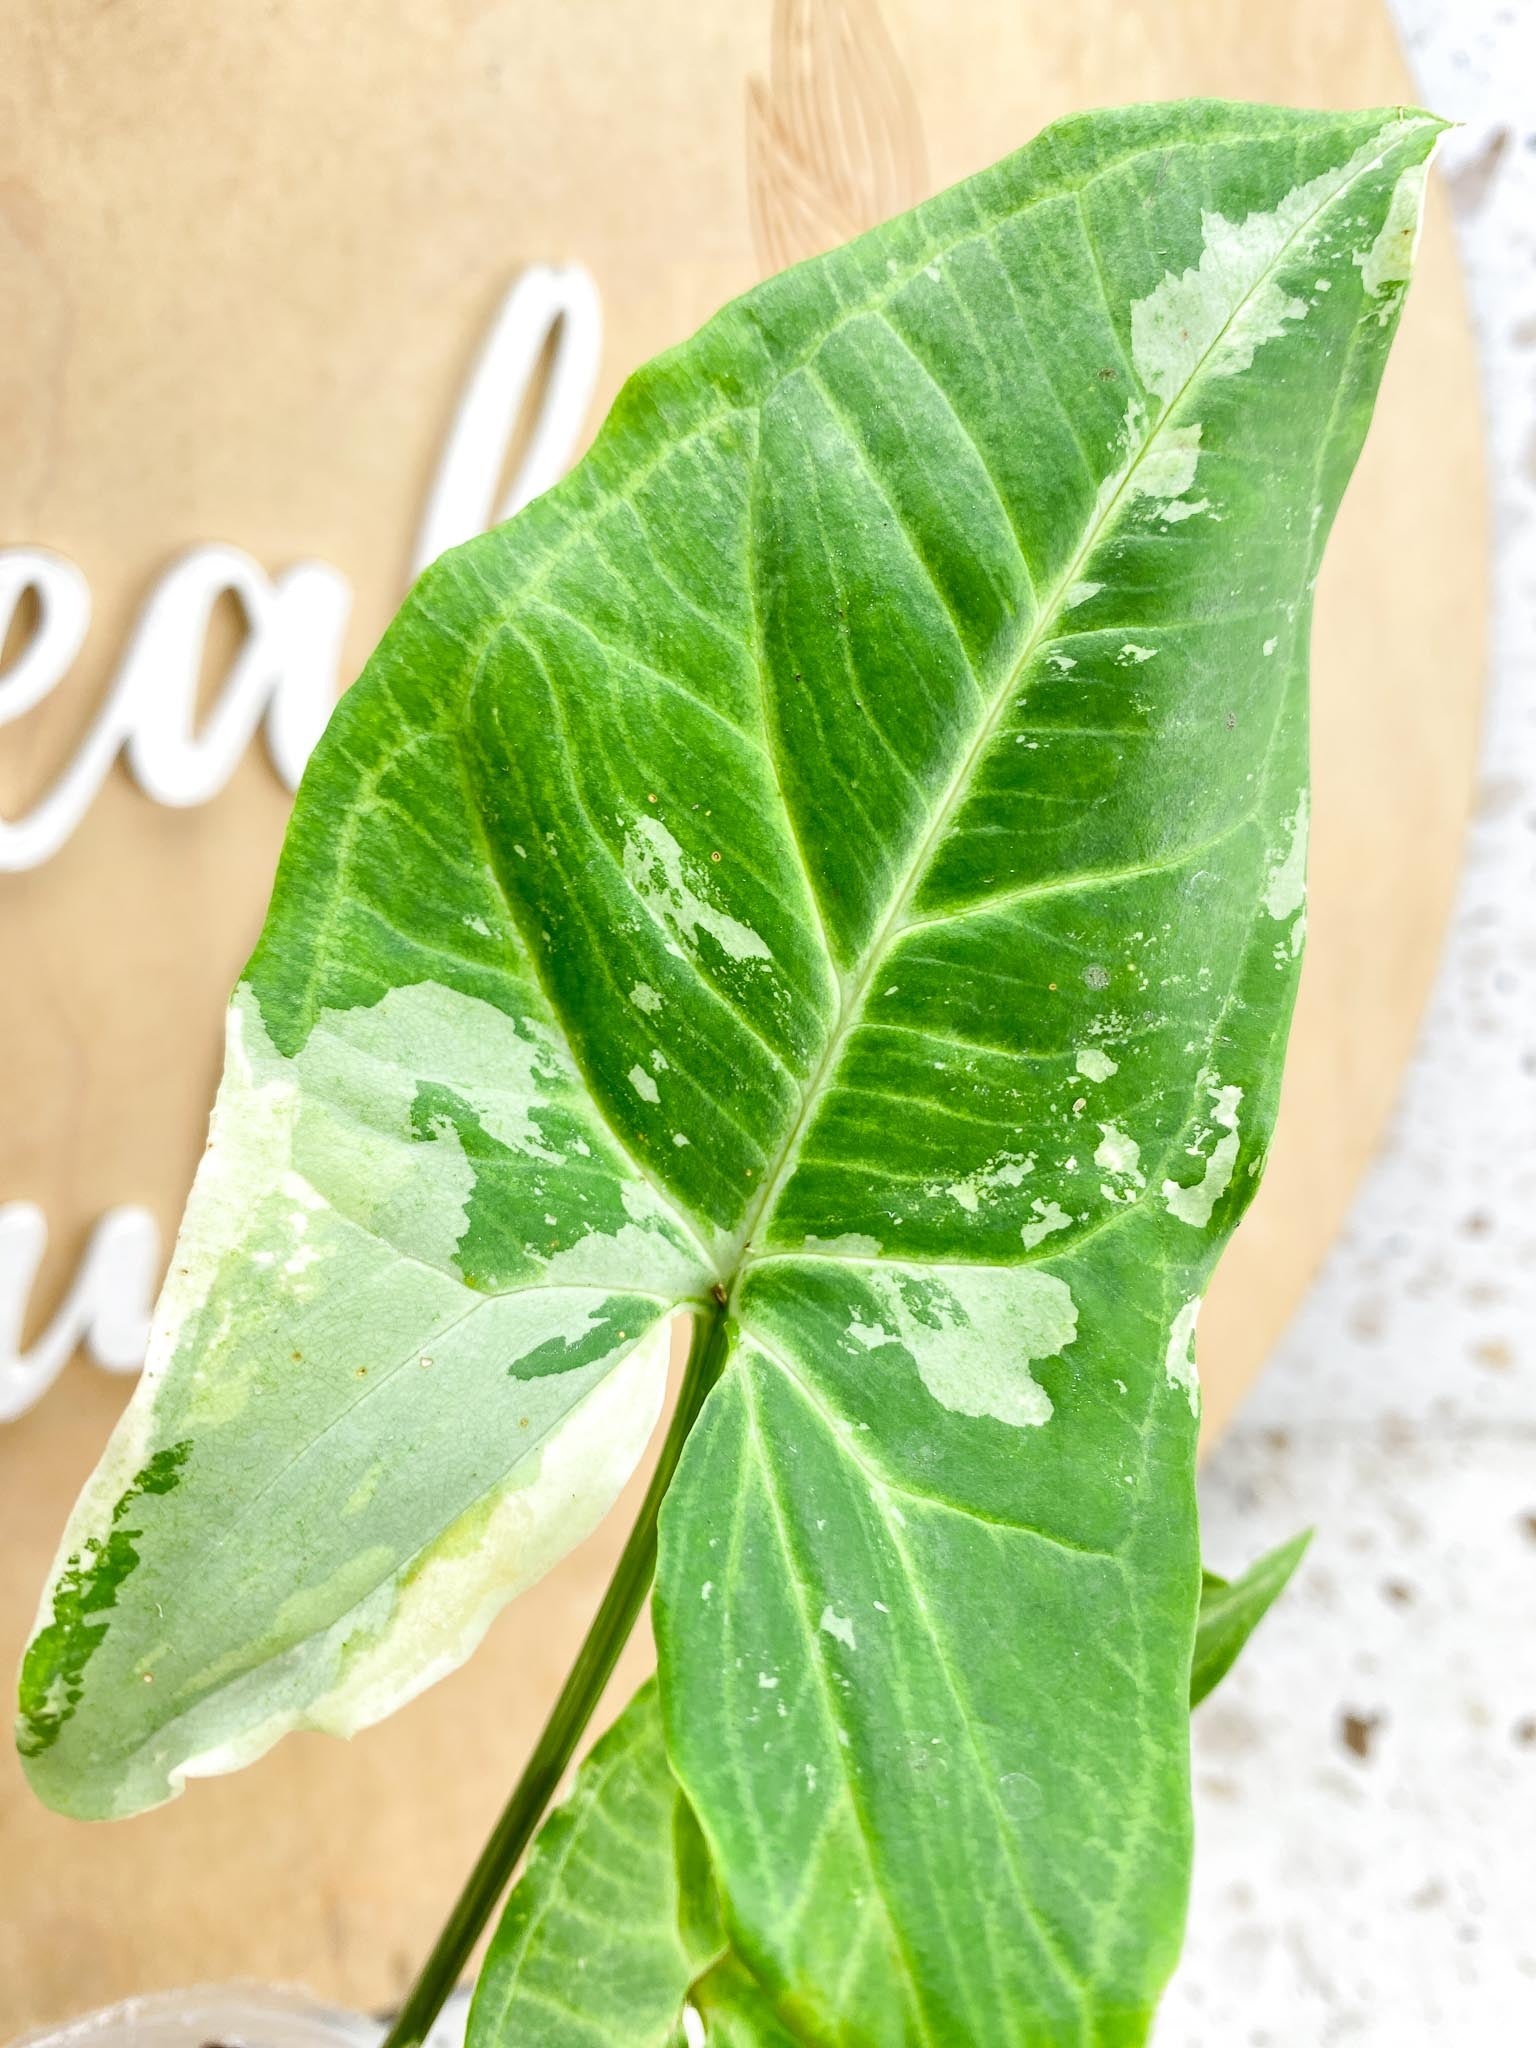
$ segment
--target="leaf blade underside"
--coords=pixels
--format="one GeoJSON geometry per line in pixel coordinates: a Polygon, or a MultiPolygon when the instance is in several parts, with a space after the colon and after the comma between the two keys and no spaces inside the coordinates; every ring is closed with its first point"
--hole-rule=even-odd
{"type": "Polygon", "coordinates": [[[1304,926],[1306,640],[1320,547],[1362,437],[1405,282],[1434,120],[1191,104],[1084,116],[864,240],[763,286],[632,381],[581,468],[515,521],[429,569],[331,725],[300,790],[268,923],[236,1000],[224,1090],[140,1397],[73,1523],[23,1683],[23,1749],[43,1795],[80,1813],[131,1811],[304,1725],[361,1726],[466,1653],[498,1604],[593,1522],[636,1459],[660,1399],[664,1316],[727,1293],[735,1343],[665,1505],[656,1608],[668,1750],[709,1846],[741,1958],[786,2026],[823,2042],[1139,2042],[1178,1945],[1189,1861],[1185,1734],[1196,1604],[1194,1319],[1211,1269],[1263,1166],[1304,926]]]}
{"type": "Polygon", "coordinates": [[[580,1769],[570,1796],[547,1821],[501,1917],[478,1980],[468,2025],[468,2048],[537,2041],[545,2048],[672,2048],[689,1988],[718,1961],[726,1946],[696,1830],[667,1766],[654,1680],[643,1686],[580,1769]]]}
{"type": "Polygon", "coordinates": [[[655,1683],[649,1680],[631,1700],[579,1770],[569,1797],[547,1820],[502,1913],[480,1974],[468,2022],[467,2048],[513,2048],[536,2039],[543,2048],[696,2048],[698,2027],[720,2048],[792,2048],[797,2040],[729,1946],[702,1840],[668,1766],[655,1683]]]}

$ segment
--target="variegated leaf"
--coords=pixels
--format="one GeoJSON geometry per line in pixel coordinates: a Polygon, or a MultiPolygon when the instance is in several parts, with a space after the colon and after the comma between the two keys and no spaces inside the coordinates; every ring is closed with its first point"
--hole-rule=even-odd
{"type": "Polygon", "coordinates": [[[634,1462],[660,1398],[662,1321],[679,1305],[717,1319],[729,1354],[664,1509],[657,1617],[668,1753],[707,1842],[737,1954],[781,2024],[817,2043],[1138,2043],[1178,1946],[1188,1870],[1186,1716],[1197,1603],[1194,1323],[1211,1268],[1263,1168],[1304,925],[1306,651],[1313,581],[1397,320],[1436,121],[1405,110],[1336,115],[1189,102],[1084,116],[863,240],[764,285],[630,383],[588,459],[545,500],[428,571],[320,744],[300,793],[266,930],[234,1006],[226,1080],[139,1396],[71,1525],[23,1677],[22,1749],[44,1796],[76,1813],[124,1813],[257,1753],[289,1726],[357,1727],[462,1657],[499,1604],[591,1525],[634,1462]]]}

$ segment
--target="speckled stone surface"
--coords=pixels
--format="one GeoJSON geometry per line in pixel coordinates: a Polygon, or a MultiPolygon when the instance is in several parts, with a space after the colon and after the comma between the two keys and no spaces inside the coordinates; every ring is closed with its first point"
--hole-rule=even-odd
{"type": "Polygon", "coordinates": [[[1316,1287],[1238,1422],[1212,1458],[1203,1486],[1206,1554],[1225,1571],[1309,1523],[1318,1535],[1295,1586],[1196,1725],[1197,1864],[1187,1953],[1158,2025],[1157,2048],[1515,2048],[1536,2041],[1536,0],[1394,0],[1422,102],[1466,124],[1442,145],[1483,362],[1496,526],[1492,665],[1481,783],[1460,898],[1438,986],[1392,1134],[1316,1287]]]}

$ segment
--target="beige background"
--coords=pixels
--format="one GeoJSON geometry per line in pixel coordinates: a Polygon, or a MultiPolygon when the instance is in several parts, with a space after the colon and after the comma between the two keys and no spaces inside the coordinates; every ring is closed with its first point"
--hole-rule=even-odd
{"type": "MultiPolygon", "coordinates": [[[[686,333],[761,268],[904,198],[904,180],[942,185],[1004,153],[1054,116],[1089,103],[1199,91],[1327,104],[1381,103],[1405,88],[1376,0],[1296,0],[1282,9],[1229,0],[1103,0],[1073,8],[883,0],[906,86],[884,58],[866,5],[808,7],[824,101],[794,91],[770,80],[773,5],[386,3],[374,7],[11,0],[0,30],[0,541],[57,547],[89,574],[96,608],[86,660],[46,706],[0,737],[0,809],[15,816],[76,745],[155,575],[186,544],[229,539],[271,566],[314,555],[345,569],[358,595],[349,673],[394,606],[453,403],[489,315],[524,262],[579,260],[593,271],[605,304],[604,403],[629,366],[686,333]],[[816,109],[858,104],[879,160],[861,156],[816,109]],[[808,171],[826,203],[789,204],[808,171]]],[[[1469,779],[1481,648],[1482,503],[1470,348],[1439,203],[1378,424],[1320,590],[1312,942],[1282,1133],[1268,1183],[1214,1290],[1201,1338],[1210,1419],[1219,1421],[1297,1299],[1375,1142],[1408,1046],[1448,901],[1469,779]]],[[[514,1772],[601,1585],[617,1523],[502,1622],[473,1666],[350,1748],[301,1737],[242,1778],[207,1784],[156,1816],[94,1832],[44,1814],[0,1761],[0,2032],[137,1989],[237,1972],[299,1978],[362,2004],[400,1991],[514,1772]]],[[[258,923],[287,800],[258,748],[220,799],[199,811],[157,809],[118,770],[66,850],[34,874],[0,878],[0,1195],[40,1202],[56,1239],[35,1309],[45,1313],[103,1207],[147,1200],[172,1223],[201,1143],[223,1000],[258,923]]],[[[34,1413],[0,1432],[0,1665],[15,1657],[67,1502],[97,1452],[124,1389],[76,1364],[34,1413]]]]}

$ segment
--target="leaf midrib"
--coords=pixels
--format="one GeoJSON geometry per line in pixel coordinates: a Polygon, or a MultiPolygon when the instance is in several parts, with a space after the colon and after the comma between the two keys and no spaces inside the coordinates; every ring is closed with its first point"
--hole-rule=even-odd
{"type": "MultiPolygon", "coordinates": [[[[918,2023],[924,2048],[935,2048],[926,2003],[922,1995],[920,1973],[910,1952],[909,1937],[888,1898],[882,1872],[876,1866],[868,1844],[875,1838],[857,1786],[846,1769],[839,1773],[857,1821],[857,1834],[872,1892],[879,1899],[889,1936],[888,1954],[898,1965],[908,1987],[913,2015],[918,2023]]],[[[766,1443],[749,1374],[738,1379],[746,1425],[758,1448],[757,1467],[766,1505],[773,1523],[776,1542],[787,1563],[793,1563],[794,1546],[785,1521],[778,1477],[766,1452],[766,1443]]],[[[809,1661],[827,1725],[835,1733],[844,1725],[822,1661],[813,1654],[809,1661]]],[[[803,1592],[804,1577],[792,1570],[787,1574],[792,1600],[808,1639],[815,1640],[803,1592]]]]}
{"type": "MultiPolygon", "coordinates": [[[[784,1142],[777,1166],[748,1210],[726,1262],[732,1299],[751,1264],[754,1233],[768,1223],[796,1167],[805,1138],[824,1097],[824,1089],[862,1015],[871,984],[891,945],[908,928],[907,914],[937,850],[969,790],[974,772],[999,730],[1015,689],[1065,613],[1065,597],[1114,523],[1138,470],[1255,297],[1288,261],[1319,220],[1350,186],[1381,164],[1395,138],[1389,130],[1378,151],[1365,162],[1349,158],[1329,191],[1284,240],[1274,257],[1256,275],[1120,474],[1116,489],[1087,526],[1078,547],[1051,590],[942,795],[886,913],[870,939],[862,966],[853,978],[839,976],[829,952],[828,967],[839,987],[838,1011],[822,1053],[803,1090],[800,1110],[784,1142]]],[[[819,924],[823,919],[814,884],[808,872],[804,876],[819,924]]],[[[765,717],[765,743],[774,753],[765,717]]],[[[1138,1207],[1144,1195],[1125,1208],[1138,1207]]]]}

